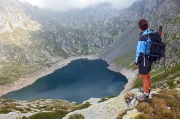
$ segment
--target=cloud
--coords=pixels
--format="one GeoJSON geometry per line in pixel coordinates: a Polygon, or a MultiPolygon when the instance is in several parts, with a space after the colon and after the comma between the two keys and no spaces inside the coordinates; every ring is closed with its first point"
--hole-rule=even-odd
{"type": "Polygon", "coordinates": [[[92,5],[96,4],[100,2],[110,2],[112,3],[114,7],[122,9],[123,8],[125,8],[129,6],[135,1],[138,1],[136,0],[19,0],[22,1],[26,1],[33,5],[36,5],[40,7],[41,8],[48,8],[56,10],[67,10],[73,8],[84,8],[90,5],[92,5]]]}

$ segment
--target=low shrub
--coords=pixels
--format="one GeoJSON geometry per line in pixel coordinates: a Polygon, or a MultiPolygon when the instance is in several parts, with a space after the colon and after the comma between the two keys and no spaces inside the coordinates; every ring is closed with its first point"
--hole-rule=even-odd
{"type": "Polygon", "coordinates": [[[69,112],[65,111],[57,110],[59,111],[51,112],[46,112],[38,113],[28,118],[29,119],[61,119],[69,112]]]}
{"type": "Polygon", "coordinates": [[[70,119],[84,119],[84,116],[81,114],[74,114],[72,115],[71,115],[67,118],[70,119]]]}

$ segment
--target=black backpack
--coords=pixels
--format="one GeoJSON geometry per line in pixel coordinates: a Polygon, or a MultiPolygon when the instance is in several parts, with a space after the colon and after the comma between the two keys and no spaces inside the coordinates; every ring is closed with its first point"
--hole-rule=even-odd
{"type": "Polygon", "coordinates": [[[149,36],[151,40],[150,47],[150,53],[149,54],[151,62],[154,62],[159,60],[163,57],[165,57],[165,47],[166,47],[164,42],[163,41],[159,32],[154,32],[148,35],[149,36]]]}
{"type": "MultiPolygon", "coordinates": [[[[164,66],[164,72],[165,70],[164,75],[165,80],[166,80],[166,70],[165,55],[165,50],[166,46],[161,37],[160,33],[162,33],[162,26],[160,26],[159,32],[154,32],[148,35],[149,36],[151,40],[150,47],[150,55],[149,53],[150,57],[150,59],[152,62],[159,61],[163,56],[164,60],[164,64],[163,62],[164,66]]],[[[160,82],[156,84],[156,88],[162,87],[160,86],[167,87],[164,85],[166,81],[165,81],[162,82],[160,82]]]]}

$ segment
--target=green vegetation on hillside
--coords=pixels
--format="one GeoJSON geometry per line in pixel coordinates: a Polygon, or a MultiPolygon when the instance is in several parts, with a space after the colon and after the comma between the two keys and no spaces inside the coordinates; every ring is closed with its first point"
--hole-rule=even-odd
{"type": "Polygon", "coordinates": [[[142,102],[139,103],[136,107],[139,112],[142,112],[134,119],[157,119],[155,118],[162,119],[179,119],[180,117],[180,112],[179,114],[180,106],[180,102],[179,104],[180,98],[179,92],[178,92],[175,90],[163,90],[165,91],[161,91],[157,94],[153,94],[152,97],[154,98],[150,99],[149,99],[148,103],[142,102]]]}
{"type": "MultiPolygon", "coordinates": [[[[92,105],[88,102],[83,104],[79,103],[71,103],[67,101],[60,100],[44,99],[27,101],[17,101],[9,99],[6,99],[0,98],[0,114],[7,114],[10,112],[14,112],[18,111],[21,113],[29,113],[27,112],[35,113],[35,114],[29,117],[25,117],[24,115],[23,119],[62,119],[65,115],[69,113],[77,110],[81,110],[87,108],[92,105]]],[[[81,118],[81,115],[75,115],[72,117],[76,117],[80,116],[81,118]]]]}
{"type": "MultiPolygon", "coordinates": [[[[26,119],[61,119],[67,114],[72,111],[81,110],[89,107],[90,105],[91,107],[91,104],[87,102],[88,103],[82,104],[77,104],[70,106],[59,106],[55,107],[57,106],[53,106],[52,105],[51,110],[47,109],[48,108],[50,108],[46,106],[44,107],[46,111],[47,110],[50,112],[46,112],[38,113],[26,119]],[[58,109],[60,110],[52,111],[52,110],[54,108],[58,109]]],[[[76,115],[72,115],[71,114],[70,119],[84,119],[84,117],[83,116],[79,114],[74,114],[76,115]]]]}
{"type": "MultiPolygon", "coordinates": [[[[138,115],[135,119],[152,119],[156,118],[161,119],[179,119],[180,117],[179,110],[180,104],[179,106],[180,97],[178,89],[180,88],[180,82],[179,77],[180,79],[180,73],[179,68],[180,70],[180,64],[178,64],[172,67],[168,67],[166,75],[166,78],[164,75],[164,71],[163,67],[153,70],[151,74],[152,76],[153,85],[153,89],[157,88],[155,84],[162,81],[165,81],[164,86],[166,87],[158,87],[163,90],[161,90],[156,94],[152,94],[152,98],[148,100],[148,103],[143,102],[139,102],[137,106],[135,108],[142,113],[138,115]]],[[[137,78],[135,81],[133,89],[134,88],[140,87],[142,86],[142,82],[140,78],[137,78]]]]}
{"type": "Polygon", "coordinates": [[[58,111],[50,112],[46,112],[38,113],[30,117],[26,118],[24,116],[24,119],[62,119],[68,112],[67,111],[57,110],[58,111]]]}
{"type": "MultiPolygon", "coordinates": [[[[164,75],[164,71],[163,67],[160,68],[152,71],[151,74],[152,79],[152,83],[155,84],[162,81],[166,81],[167,85],[168,83],[169,88],[174,88],[174,87],[179,85],[176,85],[179,84],[180,84],[180,81],[178,81],[177,80],[177,84],[173,84],[175,83],[173,82],[180,77],[180,73],[179,68],[180,70],[180,64],[179,64],[173,67],[169,67],[166,72],[166,76],[164,75]]],[[[141,87],[142,86],[142,82],[139,76],[135,81],[134,84],[133,88],[141,87]]]]}
{"type": "Polygon", "coordinates": [[[117,96],[109,96],[106,98],[100,98],[102,99],[97,102],[100,103],[108,100],[117,96]]]}
{"type": "Polygon", "coordinates": [[[70,119],[84,119],[84,116],[81,114],[74,114],[72,115],[71,115],[67,118],[70,119]]]}
{"type": "Polygon", "coordinates": [[[90,106],[92,105],[88,102],[87,102],[83,104],[78,104],[78,106],[74,107],[73,107],[72,111],[84,109],[89,107],[90,106]]]}
{"type": "Polygon", "coordinates": [[[133,68],[132,69],[136,66],[134,66],[135,58],[135,52],[130,52],[128,53],[127,53],[119,57],[114,60],[116,66],[123,67],[125,67],[129,69],[129,68],[133,68]]]}
{"type": "Polygon", "coordinates": [[[29,4],[22,3],[17,0],[0,0],[0,6],[2,10],[0,10],[0,19],[1,17],[0,26],[1,24],[0,32],[1,36],[0,37],[0,52],[1,50],[0,59],[0,84],[3,85],[12,82],[25,75],[35,72],[40,69],[46,68],[46,65],[53,63],[56,63],[57,60],[62,58],[65,59],[72,56],[80,56],[85,55],[98,54],[101,50],[106,48],[110,46],[115,40],[117,36],[113,32],[112,36],[111,33],[105,30],[105,26],[104,21],[112,15],[118,11],[112,7],[110,3],[102,4],[92,7],[91,6],[80,10],[76,9],[64,12],[56,12],[47,10],[39,9],[38,7],[34,7],[29,4]],[[6,69],[7,73],[4,73],[6,69]],[[5,60],[7,62],[4,64],[5,60]]]}

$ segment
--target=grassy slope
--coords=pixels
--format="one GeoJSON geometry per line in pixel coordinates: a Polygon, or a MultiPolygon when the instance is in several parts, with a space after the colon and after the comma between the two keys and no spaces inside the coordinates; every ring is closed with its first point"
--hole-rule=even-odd
{"type": "Polygon", "coordinates": [[[172,90],[165,90],[160,92],[158,93],[160,94],[152,94],[153,98],[149,100],[149,103],[141,102],[136,106],[137,110],[142,113],[138,115],[135,119],[157,119],[155,118],[162,119],[178,119],[180,118],[180,114],[179,111],[180,105],[179,101],[180,99],[180,95],[176,92],[178,91],[172,90]]]}
{"type": "Polygon", "coordinates": [[[134,63],[133,63],[135,60],[135,55],[134,51],[131,51],[119,57],[114,60],[115,62],[115,64],[116,66],[127,67],[128,69],[131,68],[133,69],[134,63]]]}
{"type": "MultiPolygon", "coordinates": [[[[164,74],[164,69],[163,67],[159,68],[156,68],[158,69],[152,71],[151,74],[153,84],[155,84],[159,82],[167,80],[167,82],[171,88],[175,87],[176,85],[177,84],[173,85],[174,80],[178,78],[179,76],[180,78],[180,73],[179,68],[180,70],[180,64],[177,65],[173,67],[168,68],[166,72],[166,78],[164,74]]],[[[142,82],[140,78],[140,77],[135,80],[133,88],[137,88],[142,86],[142,82]]]]}
{"type": "MultiPolygon", "coordinates": [[[[114,60],[118,58],[120,58],[121,61],[121,56],[123,59],[123,55],[130,53],[134,51],[135,51],[136,45],[133,44],[137,44],[139,31],[138,32],[137,27],[136,25],[130,28],[121,35],[111,47],[106,50],[105,50],[102,52],[101,52],[99,57],[103,59],[105,59],[110,63],[114,63],[114,60]]],[[[115,60],[118,62],[120,62],[120,61],[115,60]]],[[[120,63],[116,63],[118,64],[120,63]]]]}

